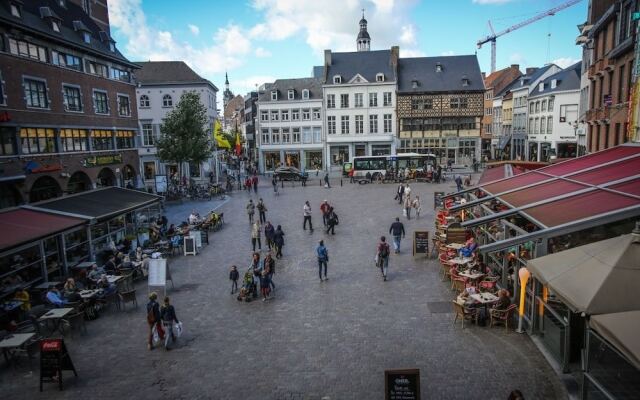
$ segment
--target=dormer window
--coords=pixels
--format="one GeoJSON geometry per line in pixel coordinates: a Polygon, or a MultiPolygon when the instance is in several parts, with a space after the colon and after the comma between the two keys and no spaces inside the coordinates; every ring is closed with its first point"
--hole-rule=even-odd
{"type": "MultiPolygon", "coordinates": [[[[539,86],[539,92],[542,92],[544,89],[544,83],[540,83],[539,86]]],[[[555,87],[554,83],[552,81],[552,87],[555,87]]]]}
{"type": "Polygon", "coordinates": [[[412,80],[411,85],[412,83],[412,89],[417,89],[419,86],[419,82],[416,80],[412,80]]]}
{"type": "Polygon", "coordinates": [[[115,52],[115,46],[114,42],[109,42],[109,47],[111,52],[115,52]]]}
{"type": "Polygon", "coordinates": [[[91,34],[89,32],[83,31],[85,32],[82,32],[83,37],[83,41],[88,44],[92,43],[91,42],[91,34]]]}
{"type": "Polygon", "coordinates": [[[51,23],[52,23],[52,27],[53,31],[58,32],[59,34],[60,30],[60,23],[58,21],[54,20],[52,20],[51,23]]]}
{"type": "Polygon", "coordinates": [[[306,100],[309,99],[309,90],[307,89],[303,89],[302,94],[302,98],[306,100]]]}
{"type": "Polygon", "coordinates": [[[558,81],[555,79],[554,78],[551,82],[551,87],[552,89],[557,87],[558,81]]]}
{"type": "Polygon", "coordinates": [[[384,82],[384,75],[383,73],[380,73],[376,74],[376,82],[384,82]]]}
{"type": "Polygon", "coordinates": [[[271,90],[271,100],[273,101],[278,100],[278,95],[277,90],[273,90],[272,92],[271,90]]]}
{"type": "Polygon", "coordinates": [[[463,76],[462,79],[462,86],[465,87],[469,86],[470,84],[470,80],[465,76],[463,76]]]}
{"type": "Polygon", "coordinates": [[[11,15],[17,18],[21,18],[21,12],[20,8],[17,4],[11,3],[10,5],[11,15]]]}
{"type": "Polygon", "coordinates": [[[436,65],[436,72],[441,72],[443,71],[443,67],[441,63],[438,62],[436,65]]]}
{"type": "Polygon", "coordinates": [[[341,76],[337,75],[336,74],[333,78],[333,83],[336,84],[340,84],[342,81],[341,76]]]}
{"type": "Polygon", "coordinates": [[[293,89],[289,89],[287,93],[288,93],[288,100],[293,100],[295,96],[295,91],[293,89]]]}

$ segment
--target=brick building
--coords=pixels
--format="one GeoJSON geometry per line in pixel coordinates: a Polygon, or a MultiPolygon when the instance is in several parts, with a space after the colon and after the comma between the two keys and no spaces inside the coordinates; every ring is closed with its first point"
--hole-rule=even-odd
{"type": "Polygon", "coordinates": [[[138,67],[126,59],[117,49],[110,35],[106,1],[36,0],[28,1],[8,0],[0,2],[0,151],[0,208],[42,200],[101,186],[124,185],[137,185],[139,168],[136,147],[137,118],[135,90],[132,73],[138,67]]]}
{"type": "Polygon", "coordinates": [[[632,15],[638,8],[638,0],[592,0],[589,4],[587,23],[583,32],[587,39],[584,44],[590,51],[590,56],[586,61],[587,74],[590,82],[589,93],[589,105],[586,115],[588,126],[587,144],[589,153],[612,147],[630,140],[628,127],[630,92],[632,85],[634,58],[635,29],[636,23],[632,19],[632,15]]]}

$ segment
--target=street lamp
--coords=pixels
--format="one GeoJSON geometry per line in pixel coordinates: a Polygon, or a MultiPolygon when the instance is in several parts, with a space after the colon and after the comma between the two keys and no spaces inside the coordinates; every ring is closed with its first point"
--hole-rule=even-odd
{"type": "Polygon", "coordinates": [[[530,273],[526,267],[521,267],[518,273],[520,281],[520,291],[519,314],[519,320],[517,332],[522,334],[524,331],[522,328],[523,323],[523,319],[525,308],[525,302],[526,288],[527,282],[530,277],[530,273]]]}

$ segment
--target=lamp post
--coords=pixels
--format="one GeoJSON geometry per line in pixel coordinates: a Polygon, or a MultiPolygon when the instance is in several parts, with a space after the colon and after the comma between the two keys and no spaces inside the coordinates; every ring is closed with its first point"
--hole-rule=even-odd
{"type": "Polygon", "coordinates": [[[526,267],[521,267],[518,273],[520,282],[520,291],[519,314],[519,319],[518,328],[516,332],[520,333],[524,333],[524,330],[522,329],[524,312],[525,310],[525,302],[526,288],[527,282],[530,277],[530,273],[526,267]]]}

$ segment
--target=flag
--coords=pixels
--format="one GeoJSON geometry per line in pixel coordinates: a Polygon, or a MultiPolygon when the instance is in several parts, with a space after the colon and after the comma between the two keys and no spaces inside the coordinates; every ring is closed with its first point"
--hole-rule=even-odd
{"type": "Polygon", "coordinates": [[[229,142],[222,134],[222,128],[220,123],[219,120],[216,120],[214,126],[214,130],[213,135],[216,142],[218,148],[224,148],[231,149],[231,146],[229,142]]]}
{"type": "Polygon", "coordinates": [[[235,150],[237,156],[239,156],[241,153],[241,143],[240,139],[239,134],[240,133],[236,132],[235,150]]]}

